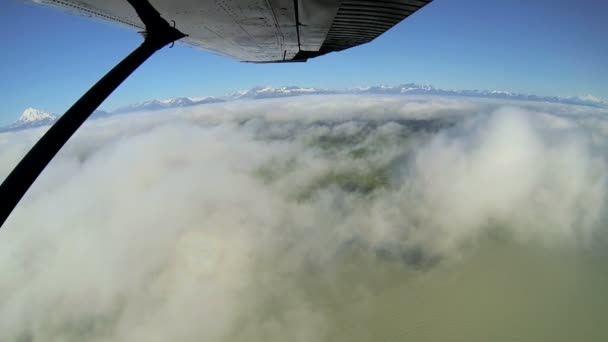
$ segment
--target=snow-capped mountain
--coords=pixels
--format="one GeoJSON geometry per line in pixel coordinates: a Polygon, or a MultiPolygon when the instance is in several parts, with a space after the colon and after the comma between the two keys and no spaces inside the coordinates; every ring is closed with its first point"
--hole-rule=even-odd
{"type": "MultiPolygon", "coordinates": [[[[5,127],[0,127],[0,132],[9,131],[15,131],[44,126],[53,124],[60,117],[55,114],[41,110],[33,108],[27,108],[21,115],[18,120],[9,125],[5,127]]],[[[101,110],[97,110],[92,113],[91,118],[99,118],[111,115],[112,114],[101,110]]]]}
{"type": "Polygon", "coordinates": [[[339,93],[339,91],[322,89],[291,86],[281,87],[276,88],[267,86],[259,86],[251,89],[235,93],[229,96],[230,99],[257,99],[272,98],[304,95],[333,94],[339,93]]]}
{"type": "Polygon", "coordinates": [[[391,94],[428,95],[457,96],[474,97],[529,101],[546,102],[591,106],[596,107],[608,107],[608,101],[590,95],[562,97],[554,96],[542,96],[509,92],[497,90],[490,91],[482,90],[453,90],[436,88],[429,85],[420,85],[412,83],[392,86],[385,86],[387,85],[360,87],[349,90],[354,93],[373,94],[391,94]]]}
{"type": "MultiPolygon", "coordinates": [[[[608,108],[608,100],[595,97],[591,95],[562,97],[554,96],[540,96],[497,90],[490,91],[480,90],[453,90],[436,88],[430,85],[421,85],[413,83],[397,85],[366,86],[342,90],[332,90],[292,86],[276,87],[265,86],[255,87],[249,90],[241,91],[222,97],[178,97],[160,100],[156,99],[134,104],[120,108],[110,113],[98,110],[93,113],[91,118],[99,118],[117,114],[144,111],[149,111],[239,100],[250,100],[276,98],[307,95],[345,94],[373,94],[396,95],[420,95],[457,96],[545,102],[590,106],[601,108],[608,108]]],[[[50,124],[57,120],[57,115],[32,108],[27,108],[16,122],[4,128],[0,128],[0,131],[17,130],[41,126],[50,124]]]]}
{"type": "Polygon", "coordinates": [[[37,109],[31,108],[27,108],[21,115],[18,120],[1,130],[3,131],[12,130],[18,130],[37,127],[51,124],[57,120],[57,115],[37,109]]]}
{"type": "Polygon", "coordinates": [[[122,107],[114,111],[113,113],[122,113],[142,111],[151,111],[170,108],[185,107],[203,104],[225,102],[225,100],[217,97],[178,97],[159,100],[150,100],[122,107]]]}
{"type": "Polygon", "coordinates": [[[30,107],[23,112],[18,120],[15,124],[25,124],[46,123],[52,122],[58,119],[56,115],[51,113],[36,109],[30,107]]]}
{"type": "Polygon", "coordinates": [[[335,94],[340,92],[321,89],[290,86],[274,88],[267,86],[259,86],[248,90],[241,91],[222,97],[180,97],[165,99],[155,99],[134,104],[117,109],[114,113],[122,113],[144,111],[151,111],[163,109],[183,107],[193,106],[202,104],[217,103],[241,99],[258,99],[273,98],[293,96],[319,94],[335,94]]]}
{"type": "Polygon", "coordinates": [[[472,90],[447,90],[434,87],[430,85],[421,85],[412,83],[390,86],[385,85],[361,87],[343,90],[332,90],[306,87],[288,86],[278,87],[260,86],[247,90],[240,91],[223,97],[180,97],[165,99],[156,99],[134,104],[117,109],[111,115],[115,114],[185,107],[204,104],[225,102],[237,100],[250,100],[276,98],[307,95],[350,94],[374,94],[397,95],[424,95],[476,97],[519,100],[540,101],[593,106],[598,107],[608,107],[608,102],[591,96],[579,97],[547,97],[514,93],[496,90],[492,91],[472,90]]]}

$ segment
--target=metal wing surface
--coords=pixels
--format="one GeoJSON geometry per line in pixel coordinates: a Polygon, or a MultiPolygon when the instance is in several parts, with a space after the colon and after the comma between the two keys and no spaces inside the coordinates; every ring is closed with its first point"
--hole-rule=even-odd
{"type": "MultiPolygon", "coordinates": [[[[149,0],[165,20],[175,22],[176,28],[188,35],[181,42],[242,61],[255,62],[283,62],[302,61],[331,52],[343,50],[369,42],[432,1],[427,0],[160,0],[149,0]]],[[[142,32],[145,27],[134,10],[126,0],[34,0],[34,2],[58,7],[67,12],[121,24],[142,32]]]]}

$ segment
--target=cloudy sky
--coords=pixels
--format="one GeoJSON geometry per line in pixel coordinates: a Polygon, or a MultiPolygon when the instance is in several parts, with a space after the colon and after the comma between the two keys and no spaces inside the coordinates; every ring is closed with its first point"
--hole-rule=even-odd
{"type": "MultiPolygon", "coordinates": [[[[30,190],[0,232],[0,341],[201,341],[368,341],[404,339],[433,340],[606,341],[608,332],[603,321],[608,313],[607,286],[608,132],[607,110],[583,106],[441,97],[326,95],[278,99],[241,101],[116,116],[88,121],[63,149],[30,190]]],[[[0,133],[0,177],[8,172],[46,128],[0,133]]]]}
{"type": "MultiPolygon", "coordinates": [[[[432,3],[370,44],[310,61],[304,64],[274,65],[258,65],[244,64],[208,53],[178,45],[174,49],[163,49],[141,68],[106,101],[102,108],[110,109],[154,98],[185,96],[219,95],[259,85],[291,85],[321,87],[348,87],[360,85],[395,84],[413,82],[433,85],[443,88],[501,90],[547,95],[572,96],[589,94],[608,99],[608,65],[608,48],[605,42],[608,26],[604,13],[608,13],[608,5],[605,1],[589,0],[573,5],[572,1],[556,0],[518,1],[437,0],[432,3]]],[[[0,36],[5,47],[0,55],[0,104],[0,123],[12,122],[27,106],[61,114],[98,79],[139,44],[142,39],[136,33],[116,26],[67,15],[59,11],[19,0],[5,0],[0,3],[0,36]]]]}

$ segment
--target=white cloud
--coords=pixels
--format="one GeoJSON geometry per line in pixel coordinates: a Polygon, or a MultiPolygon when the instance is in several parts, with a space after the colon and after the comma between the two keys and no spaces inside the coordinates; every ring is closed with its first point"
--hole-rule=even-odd
{"type": "MultiPolygon", "coordinates": [[[[255,340],[319,341],[328,338],[329,313],[321,308],[304,288],[293,285],[300,274],[319,266],[339,268],[335,260],[349,246],[360,244],[371,252],[400,250],[415,268],[429,260],[441,262],[470,251],[470,247],[499,226],[517,242],[584,246],[604,225],[607,171],[605,122],[599,110],[559,105],[503,105],[494,101],[475,101],[456,98],[344,96],[308,96],[288,99],[228,103],[109,118],[91,121],[69,142],[28,193],[0,233],[0,340],[89,340],[96,341],[237,340],[245,334],[255,340]]],[[[0,134],[0,174],[5,175],[41,133],[41,129],[0,134]]]]}

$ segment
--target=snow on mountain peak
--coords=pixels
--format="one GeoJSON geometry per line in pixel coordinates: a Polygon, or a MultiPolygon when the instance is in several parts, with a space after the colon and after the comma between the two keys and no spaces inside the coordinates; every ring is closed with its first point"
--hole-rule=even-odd
{"type": "Polygon", "coordinates": [[[46,121],[53,121],[58,117],[51,113],[36,109],[30,107],[25,110],[22,114],[18,121],[22,123],[30,123],[46,121]]]}
{"type": "MultiPolygon", "coordinates": [[[[156,99],[134,104],[115,110],[111,115],[122,113],[142,111],[151,111],[163,109],[192,106],[204,104],[217,103],[243,99],[266,99],[305,95],[344,94],[412,95],[458,96],[515,100],[540,101],[576,105],[583,105],[601,108],[608,108],[608,100],[589,95],[561,97],[555,96],[541,96],[516,93],[500,90],[489,91],[485,90],[456,90],[436,88],[431,85],[410,83],[395,85],[364,86],[343,90],[334,90],[292,86],[273,87],[269,86],[258,86],[248,90],[241,91],[222,97],[175,97],[160,100],[156,99]]],[[[32,108],[27,108],[23,113],[18,121],[9,126],[10,129],[22,129],[47,125],[55,121],[58,117],[53,114],[32,108]]],[[[92,116],[102,117],[111,114],[99,111],[92,116]]]]}
{"type": "Polygon", "coordinates": [[[331,94],[338,93],[338,91],[333,91],[307,87],[288,86],[276,87],[278,88],[267,86],[258,86],[249,90],[241,91],[235,93],[228,98],[233,99],[241,99],[245,98],[256,99],[268,98],[283,97],[303,95],[322,94],[331,94]]]}
{"type": "Polygon", "coordinates": [[[597,97],[590,94],[585,95],[579,96],[577,97],[580,98],[582,100],[599,103],[608,103],[608,100],[597,97]]]}
{"type": "MultiPolygon", "coordinates": [[[[283,86],[279,87],[265,86],[257,86],[247,90],[243,90],[224,97],[216,98],[209,98],[205,100],[198,100],[194,98],[176,98],[158,101],[154,100],[157,107],[164,108],[184,106],[205,103],[222,102],[241,99],[265,99],[304,95],[339,94],[348,94],[352,93],[359,94],[414,95],[459,96],[520,100],[545,101],[568,104],[583,105],[589,105],[599,107],[607,107],[608,103],[604,100],[590,95],[573,97],[553,97],[522,94],[499,90],[488,91],[484,90],[453,90],[437,88],[428,84],[404,83],[406,84],[394,85],[364,86],[343,90],[333,90],[294,86],[283,86]]],[[[149,105],[147,109],[159,109],[149,105]]],[[[133,105],[131,110],[137,109],[133,105]]]]}

